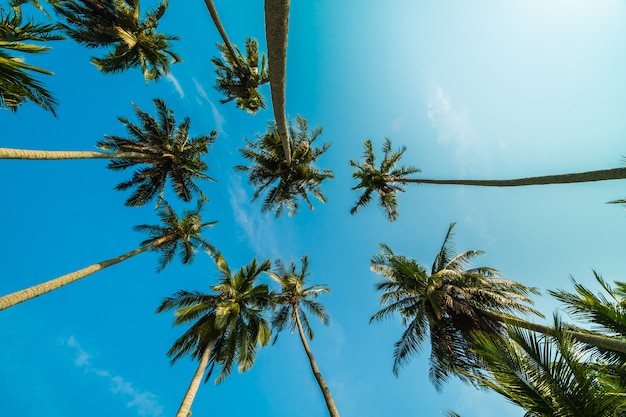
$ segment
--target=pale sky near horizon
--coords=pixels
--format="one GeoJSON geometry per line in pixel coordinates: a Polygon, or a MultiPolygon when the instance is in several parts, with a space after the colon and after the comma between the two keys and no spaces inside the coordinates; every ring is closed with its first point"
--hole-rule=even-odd
{"type": "MultiPolygon", "coordinates": [[[[512,189],[494,189],[410,184],[400,197],[400,220],[390,224],[375,203],[352,216],[348,212],[358,197],[348,161],[361,158],[363,140],[371,138],[378,156],[385,137],[391,138],[395,147],[407,146],[404,163],[419,166],[423,178],[505,178],[585,171],[623,166],[626,100],[626,4],[620,0],[557,0],[393,1],[291,1],[287,73],[287,114],[305,116],[311,125],[325,128],[319,140],[333,143],[318,165],[333,170],[336,178],[322,184],[329,202],[278,219],[261,213],[245,178],[231,168],[243,162],[237,150],[274,117],[270,109],[252,116],[218,100],[210,58],[217,54],[218,35],[203,2],[171,2],[159,28],[183,38],[172,46],[184,59],[165,80],[146,85],[139,71],[103,76],[88,61],[98,51],[86,50],[69,41],[54,43],[51,53],[27,60],[55,72],[56,76],[42,78],[59,101],[57,118],[29,103],[14,113],[0,110],[0,147],[92,150],[103,134],[124,134],[119,115],[136,121],[131,103],[153,113],[152,98],[163,97],[179,119],[190,116],[192,136],[218,130],[219,138],[208,155],[209,175],[219,182],[200,184],[210,200],[204,218],[219,222],[204,235],[223,253],[232,270],[256,259],[294,259],[309,254],[313,283],[327,283],[333,292],[321,298],[332,318],[329,327],[314,323],[316,337],[310,345],[343,417],[438,416],[447,408],[465,417],[523,416],[524,412],[503,399],[452,380],[438,394],[428,380],[428,345],[395,378],[391,372],[393,345],[403,330],[399,318],[369,325],[369,318],[380,307],[369,262],[382,242],[430,267],[451,222],[457,222],[455,248],[487,251],[475,264],[498,268],[504,276],[543,290],[535,305],[550,319],[557,304],[546,293],[546,289],[571,289],[570,276],[593,287],[592,268],[609,281],[625,280],[626,210],[605,202],[626,197],[625,181],[512,189]]],[[[184,329],[171,327],[172,314],[153,314],[161,299],[180,289],[206,291],[217,279],[215,267],[203,252],[192,265],[183,266],[176,260],[161,273],[155,274],[157,255],[145,253],[57,291],[0,313],[0,414],[24,417],[157,417],[174,415],[197,365],[186,358],[171,366],[165,353],[184,329]]],[[[158,223],[151,204],[140,209],[123,206],[128,194],[112,189],[131,174],[106,170],[106,161],[0,161],[0,226],[3,232],[0,294],[9,293],[134,249],[144,238],[131,230],[134,225],[158,223]]],[[[284,332],[275,345],[259,351],[253,370],[245,374],[234,372],[222,385],[203,384],[192,407],[193,415],[323,417],[326,409],[297,336],[284,332]]],[[[265,51],[263,1],[214,1],[231,41],[242,46],[246,36],[256,37],[265,51]]],[[[175,201],[168,189],[168,198],[177,209],[189,208],[175,201]]]]}

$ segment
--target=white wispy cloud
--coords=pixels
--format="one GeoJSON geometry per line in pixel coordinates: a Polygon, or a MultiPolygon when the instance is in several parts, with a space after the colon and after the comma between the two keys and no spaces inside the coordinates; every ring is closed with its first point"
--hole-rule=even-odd
{"type": "Polygon", "coordinates": [[[272,258],[278,258],[278,247],[276,235],[274,228],[275,222],[270,217],[261,213],[258,205],[253,206],[250,202],[250,197],[241,183],[241,177],[237,176],[232,176],[229,185],[228,190],[230,197],[229,201],[236,221],[243,232],[252,249],[260,256],[266,256],[272,258]]]}
{"type": "Polygon", "coordinates": [[[96,368],[92,364],[93,355],[86,351],[79,343],[73,335],[69,337],[60,339],[61,344],[74,350],[76,357],[74,362],[77,367],[84,369],[87,374],[92,374],[105,379],[109,382],[110,390],[113,394],[118,394],[128,399],[126,404],[128,408],[135,408],[139,416],[160,417],[163,413],[163,406],[159,403],[158,398],[155,394],[135,388],[132,383],[117,375],[113,375],[109,370],[96,368]]]}
{"type": "MultiPolygon", "coordinates": [[[[204,87],[200,84],[196,78],[191,78],[194,84],[197,92],[200,98],[210,105],[215,127],[219,134],[226,136],[224,129],[225,119],[223,115],[219,111],[217,107],[210,99],[204,87]]],[[[197,100],[199,104],[203,103],[199,100],[197,100]]]]}
{"type": "Polygon", "coordinates": [[[174,87],[180,96],[181,100],[185,98],[185,93],[180,83],[177,78],[176,78],[170,73],[166,75],[166,79],[171,82],[174,87]]]}

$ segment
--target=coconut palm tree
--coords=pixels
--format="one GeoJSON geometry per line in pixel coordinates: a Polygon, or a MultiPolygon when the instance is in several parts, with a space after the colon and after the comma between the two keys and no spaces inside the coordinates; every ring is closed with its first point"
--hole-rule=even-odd
{"type": "Polygon", "coordinates": [[[351,166],[356,169],[351,176],[360,181],[352,190],[364,189],[363,193],[351,210],[351,214],[355,214],[359,209],[366,206],[371,200],[372,193],[377,192],[380,199],[380,205],[386,212],[390,221],[396,220],[398,215],[396,193],[405,191],[402,185],[410,183],[501,187],[508,187],[589,182],[622,179],[626,179],[626,168],[617,168],[577,173],[542,176],[502,180],[444,180],[409,178],[407,176],[414,173],[420,172],[419,168],[412,166],[395,167],[407,148],[403,147],[393,153],[391,149],[391,142],[388,137],[383,144],[383,159],[378,169],[375,165],[375,157],[370,139],[364,142],[364,162],[350,161],[351,166]]]}
{"type": "Polygon", "coordinates": [[[176,126],[173,111],[167,107],[163,100],[155,99],[157,114],[156,118],[142,111],[134,104],[135,112],[142,125],[137,125],[122,117],[118,120],[126,127],[129,137],[106,135],[104,139],[96,144],[105,152],[77,151],[41,151],[0,148],[0,159],[36,159],[41,160],[64,159],[101,158],[112,160],[107,167],[116,171],[139,165],[143,166],[134,172],[130,180],[120,183],[115,187],[119,190],[134,189],[125,204],[129,206],[141,206],[157,197],[163,196],[168,177],[178,197],[188,203],[195,194],[205,199],[203,192],[193,181],[197,179],[215,181],[204,173],[208,168],[202,157],[208,153],[208,146],[216,140],[218,134],[214,131],[210,134],[189,139],[190,118],[186,118],[176,126]]]}
{"type": "Polygon", "coordinates": [[[483,334],[477,334],[473,342],[474,350],[483,360],[489,372],[489,376],[475,375],[479,384],[495,391],[527,411],[526,416],[533,417],[568,417],[572,416],[603,417],[626,416],[623,397],[624,387],[618,387],[605,378],[603,364],[598,362],[591,356],[585,354],[585,348],[568,335],[557,316],[555,316],[554,337],[544,338],[531,331],[512,327],[508,329],[507,337],[495,339],[483,334]]]}
{"type": "Polygon", "coordinates": [[[268,130],[265,134],[258,137],[256,141],[247,141],[246,147],[240,149],[243,157],[254,164],[250,166],[238,165],[235,170],[248,173],[248,182],[256,187],[252,201],[256,201],[265,191],[266,195],[262,205],[262,212],[274,211],[277,218],[283,213],[285,208],[290,208],[290,216],[296,213],[299,207],[298,200],[303,199],[312,210],[314,208],[307,194],[312,193],[319,201],[326,202],[320,186],[325,179],[335,178],[332,171],[327,169],[320,170],[313,165],[320,156],[331,146],[328,142],[319,147],[311,146],[322,132],[322,128],[314,128],[309,135],[307,120],[299,116],[296,119],[296,125],[290,124],[289,128],[292,153],[292,164],[287,164],[276,125],[272,123],[268,126],[268,130]]]}
{"type": "Polygon", "coordinates": [[[25,102],[30,101],[55,115],[55,107],[57,103],[51,94],[38,79],[33,77],[33,73],[48,75],[54,75],[52,72],[26,63],[23,57],[16,56],[12,53],[27,54],[38,54],[50,51],[50,47],[28,42],[45,42],[64,39],[57,31],[57,26],[52,24],[39,24],[28,21],[24,23],[20,6],[16,5],[9,10],[0,9],[0,108],[7,108],[15,112],[25,102]]]}
{"type": "Polygon", "coordinates": [[[288,324],[293,332],[297,329],[314,376],[322,392],[330,417],[339,417],[339,413],[329,389],[321,373],[306,339],[312,340],[314,336],[309,320],[304,309],[318,317],[323,324],[328,325],[329,317],[323,305],[317,301],[319,294],[329,293],[330,289],[325,285],[317,285],[307,286],[309,274],[308,267],[308,256],[301,257],[301,268],[299,272],[294,262],[290,262],[289,269],[280,259],[275,262],[277,272],[270,271],[269,276],[280,285],[281,292],[274,298],[278,308],[274,315],[272,322],[274,326],[280,333],[288,324]]]}
{"type": "Polygon", "coordinates": [[[258,42],[254,39],[248,37],[245,43],[246,57],[244,58],[238,48],[231,43],[220,20],[212,0],[204,0],[212,19],[224,43],[217,45],[223,59],[215,57],[210,60],[215,66],[217,77],[215,88],[226,97],[219,102],[223,104],[235,100],[237,106],[253,114],[262,108],[266,108],[264,98],[259,91],[260,85],[269,82],[265,56],[263,54],[260,67],[259,64],[258,42]]]}
{"type": "Polygon", "coordinates": [[[203,377],[209,367],[205,381],[209,379],[215,366],[221,366],[221,373],[215,383],[223,381],[231,372],[233,365],[237,361],[239,371],[244,372],[251,368],[254,363],[257,347],[267,345],[271,337],[271,326],[264,313],[272,304],[272,296],[266,284],[255,284],[260,274],[269,270],[271,263],[268,259],[259,265],[255,259],[233,274],[221,254],[213,251],[212,256],[217,266],[220,277],[218,284],[210,287],[212,294],[205,294],[197,291],[191,292],[181,290],[171,297],[165,298],[157,309],[157,313],[175,309],[174,325],[192,324],[190,328],[176,341],[168,353],[172,363],[186,355],[200,361],[198,367],[175,417],[188,417],[191,406],[203,377]]]}
{"type": "Polygon", "coordinates": [[[266,33],[266,42],[268,50],[268,57],[269,77],[272,105],[275,119],[276,131],[283,147],[283,156],[288,167],[292,162],[291,143],[287,123],[285,99],[286,81],[286,61],[288,26],[290,0],[265,0],[264,6],[266,33]]]}
{"type": "Polygon", "coordinates": [[[137,249],[48,281],[17,292],[0,297],[0,310],[5,309],[47,293],[77,281],[110,266],[114,265],[141,253],[149,251],[155,251],[161,254],[158,264],[157,272],[162,271],[171,261],[177,252],[183,264],[188,264],[193,261],[197,248],[214,250],[213,246],[200,235],[203,229],[216,223],[215,221],[203,223],[200,214],[204,201],[200,200],[194,210],[184,212],[184,216],[180,219],[168,203],[164,201],[157,213],[161,220],[161,225],[135,225],[134,230],[148,234],[148,239],[144,240],[137,249]]]}
{"type": "Polygon", "coordinates": [[[140,68],[146,81],[157,80],[170,72],[170,63],[182,62],[178,55],[170,50],[170,42],[180,38],[156,32],[158,21],[163,17],[168,5],[167,0],[160,3],[141,20],[141,16],[139,0],[62,0],[53,2],[56,12],[62,16],[67,22],[61,25],[68,35],[81,44],[89,48],[109,47],[109,52],[101,58],[93,57],[91,62],[103,73],[117,73],[133,68],[140,68]]]}

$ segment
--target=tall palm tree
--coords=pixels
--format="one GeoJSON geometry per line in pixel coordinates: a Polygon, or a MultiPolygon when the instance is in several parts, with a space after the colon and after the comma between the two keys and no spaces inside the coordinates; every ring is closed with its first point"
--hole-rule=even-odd
{"type": "Polygon", "coordinates": [[[237,165],[234,170],[248,173],[249,183],[256,187],[252,200],[257,200],[263,193],[267,191],[262,207],[263,212],[274,211],[276,218],[283,213],[285,208],[290,208],[289,214],[293,215],[299,209],[298,200],[303,199],[312,210],[314,208],[307,194],[312,193],[319,201],[326,202],[320,186],[323,180],[334,178],[332,171],[327,169],[320,170],[313,165],[320,156],[331,146],[328,142],[319,147],[311,146],[322,132],[322,128],[314,128],[309,135],[307,120],[299,116],[296,119],[296,127],[291,122],[289,127],[291,148],[293,157],[292,164],[287,164],[280,137],[275,124],[270,123],[267,133],[258,137],[256,141],[247,141],[246,148],[240,148],[243,157],[254,164],[250,166],[237,165]]]}
{"type": "Polygon", "coordinates": [[[260,274],[269,270],[271,263],[268,259],[259,265],[255,259],[233,274],[221,254],[214,252],[212,256],[217,266],[220,277],[218,284],[210,287],[212,294],[205,294],[197,291],[191,292],[181,290],[171,297],[165,298],[157,309],[157,313],[175,309],[174,325],[193,324],[176,342],[168,352],[172,364],[187,354],[199,361],[198,367],[175,417],[187,417],[204,374],[209,370],[205,380],[208,380],[215,366],[221,366],[221,373],[215,382],[220,383],[229,375],[235,362],[237,362],[239,371],[244,372],[251,368],[254,363],[257,347],[267,345],[271,337],[271,326],[263,313],[272,306],[272,296],[266,284],[255,284],[260,274]]]}
{"type": "Polygon", "coordinates": [[[268,56],[269,78],[272,104],[275,120],[277,133],[281,141],[283,148],[283,153],[287,166],[291,165],[292,161],[291,144],[287,123],[285,99],[286,81],[286,61],[288,26],[290,0],[265,0],[264,6],[266,33],[266,40],[268,51],[268,56]]]}
{"type": "Polygon", "coordinates": [[[50,47],[26,42],[30,41],[43,42],[65,39],[56,32],[58,26],[51,24],[39,24],[28,21],[24,23],[19,5],[7,10],[0,9],[0,108],[7,108],[16,112],[17,108],[29,100],[55,115],[55,107],[57,103],[53,96],[43,85],[41,81],[31,75],[33,73],[48,75],[54,75],[52,72],[26,63],[23,57],[15,56],[13,52],[24,54],[37,54],[49,51],[50,47]]]}
{"type": "Polygon", "coordinates": [[[235,100],[238,107],[254,114],[260,109],[266,107],[263,96],[259,93],[259,86],[269,82],[265,56],[262,55],[261,64],[259,68],[258,42],[254,39],[247,38],[245,43],[246,57],[244,58],[238,48],[231,43],[220,20],[212,0],[204,0],[212,19],[224,43],[217,45],[223,59],[215,57],[210,60],[215,66],[215,71],[217,75],[216,88],[226,97],[219,101],[223,104],[235,100]]]}
{"type": "Polygon", "coordinates": [[[322,392],[330,417],[339,417],[339,413],[329,389],[321,373],[306,339],[312,340],[314,336],[309,320],[304,309],[318,317],[323,324],[328,325],[329,317],[323,305],[317,301],[319,294],[329,293],[330,289],[324,285],[317,285],[307,286],[309,274],[308,267],[308,257],[304,256],[301,260],[301,268],[299,273],[295,264],[292,260],[288,269],[281,260],[275,261],[277,272],[269,272],[270,277],[280,285],[281,291],[275,298],[278,308],[272,320],[274,326],[280,333],[288,324],[292,332],[297,329],[314,376],[322,392]]]}
{"type": "Polygon", "coordinates": [[[412,166],[395,167],[406,150],[405,146],[394,152],[391,149],[391,141],[387,138],[383,145],[383,159],[378,169],[375,165],[375,157],[370,139],[364,142],[364,162],[350,161],[351,166],[356,169],[351,176],[360,181],[352,190],[364,189],[363,193],[351,210],[351,214],[355,214],[359,209],[366,206],[371,200],[372,193],[377,192],[380,199],[380,204],[386,212],[390,221],[396,220],[398,215],[396,193],[404,191],[403,184],[410,183],[502,187],[508,187],[555,184],[564,184],[622,179],[626,179],[626,167],[586,172],[502,180],[444,180],[409,178],[407,176],[414,173],[420,172],[419,168],[412,166]]]}
{"type": "Polygon", "coordinates": [[[41,160],[64,159],[101,158],[112,160],[107,167],[113,170],[123,170],[136,165],[144,165],[133,173],[131,179],[117,185],[117,190],[135,189],[125,204],[129,206],[141,206],[157,197],[163,196],[168,177],[178,197],[188,203],[195,194],[204,199],[204,194],[193,181],[197,179],[215,181],[204,173],[208,168],[202,157],[208,153],[208,146],[216,140],[218,134],[214,131],[209,134],[189,139],[190,119],[187,117],[176,126],[173,111],[167,107],[163,100],[155,99],[157,114],[156,118],[142,111],[134,104],[135,112],[142,125],[137,125],[122,117],[118,120],[126,127],[129,137],[106,135],[104,140],[98,142],[97,146],[107,152],[75,151],[41,151],[0,148],[0,159],[34,159],[41,160]]]}
{"type": "Polygon", "coordinates": [[[215,221],[203,223],[200,214],[204,200],[199,200],[195,210],[185,212],[180,219],[167,202],[163,202],[158,212],[161,221],[161,225],[135,225],[134,230],[148,234],[148,238],[141,243],[139,248],[115,257],[20,291],[0,297],[0,310],[8,308],[65,286],[108,267],[119,263],[143,252],[152,251],[161,253],[158,265],[157,273],[161,271],[170,263],[177,252],[183,264],[188,264],[192,262],[197,248],[214,250],[213,246],[200,235],[203,229],[216,223],[215,221]]]}
{"type": "Polygon", "coordinates": [[[139,67],[143,73],[146,82],[159,79],[170,72],[170,63],[182,62],[178,55],[170,50],[170,42],[180,38],[156,32],[158,21],[163,17],[168,5],[167,0],[160,3],[141,20],[141,14],[139,0],[60,0],[53,3],[55,10],[67,21],[62,26],[68,35],[81,44],[89,48],[109,47],[109,52],[101,58],[93,57],[91,62],[103,73],[115,73],[139,67]]]}
{"type": "Polygon", "coordinates": [[[482,358],[489,372],[489,376],[475,376],[479,384],[495,391],[527,411],[526,417],[568,417],[572,416],[599,417],[622,417],[626,415],[623,397],[625,393],[623,387],[618,388],[603,376],[605,366],[586,353],[583,347],[568,336],[559,319],[555,317],[555,336],[548,338],[539,337],[536,333],[518,328],[509,328],[506,339],[495,339],[485,335],[476,335],[473,343],[475,352],[482,358]]]}

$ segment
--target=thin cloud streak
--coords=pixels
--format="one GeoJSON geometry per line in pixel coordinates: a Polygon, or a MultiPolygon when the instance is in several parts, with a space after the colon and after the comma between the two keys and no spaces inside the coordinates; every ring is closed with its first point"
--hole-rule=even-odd
{"type": "MultiPolygon", "coordinates": [[[[219,111],[217,107],[210,99],[206,91],[196,78],[192,78],[195,87],[198,94],[204,101],[210,105],[213,118],[216,129],[220,135],[227,136],[224,130],[225,119],[223,115],[219,111]]],[[[200,99],[197,103],[201,104],[200,99]]]]}
{"type": "Polygon", "coordinates": [[[185,99],[185,93],[180,83],[177,78],[175,78],[171,73],[166,75],[166,79],[171,82],[175,89],[178,93],[179,94],[181,99],[185,99]]]}
{"type": "Polygon", "coordinates": [[[60,340],[61,345],[66,346],[74,350],[76,357],[74,362],[77,367],[85,369],[86,374],[92,374],[105,379],[109,382],[110,390],[113,394],[119,394],[130,400],[126,404],[128,408],[136,408],[138,416],[159,417],[163,414],[163,406],[159,403],[158,398],[155,394],[149,392],[136,390],[132,383],[117,375],[112,375],[110,371],[94,367],[91,362],[93,355],[84,350],[78,341],[72,335],[69,338],[60,340]]]}

